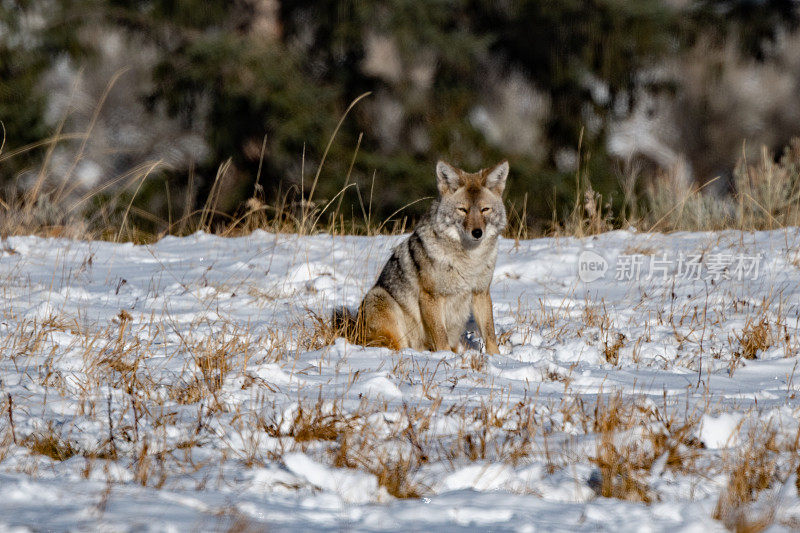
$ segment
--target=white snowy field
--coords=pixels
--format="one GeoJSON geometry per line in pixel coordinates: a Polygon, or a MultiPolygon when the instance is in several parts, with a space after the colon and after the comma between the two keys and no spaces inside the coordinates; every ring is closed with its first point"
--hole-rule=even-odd
{"type": "Polygon", "coordinates": [[[358,347],[339,339],[329,345],[317,318],[326,319],[335,305],[357,306],[399,237],[304,237],[257,232],[242,238],[221,238],[205,234],[166,238],[150,246],[12,236],[0,262],[0,530],[326,530],[703,531],[750,525],[790,530],[800,527],[800,500],[797,487],[800,376],[794,377],[800,353],[800,229],[755,233],[728,232],[661,235],[617,231],[597,237],[502,241],[492,291],[502,356],[485,356],[471,335],[465,353],[401,351],[358,347]]]}

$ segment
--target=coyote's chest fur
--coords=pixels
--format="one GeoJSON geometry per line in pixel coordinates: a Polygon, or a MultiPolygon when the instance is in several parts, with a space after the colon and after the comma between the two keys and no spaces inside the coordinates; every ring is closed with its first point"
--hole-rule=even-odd
{"type": "Polygon", "coordinates": [[[492,279],[497,255],[497,240],[493,239],[483,243],[479,248],[472,250],[448,250],[449,246],[443,246],[438,258],[434,260],[426,274],[430,277],[431,285],[439,293],[443,295],[472,294],[471,293],[488,289],[492,279]]]}
{"type": "Polygon", "coordinates": [[[375,285],[366,295],[359,310],[358,329],[363,340],[368,344],[388,346],[396,350],[407,347],[432,350],[457,349],[471,312],[491,353],[498,350],[494,328],[489,290],[497,256],[498,239],[506,221],[504,208],[500,197],[508,169],[507,162],[475,174],[466,174],[441,162],[437,168],[441,197],[433,205],[428,215],[407,239],[394,248],[375,285]]]}

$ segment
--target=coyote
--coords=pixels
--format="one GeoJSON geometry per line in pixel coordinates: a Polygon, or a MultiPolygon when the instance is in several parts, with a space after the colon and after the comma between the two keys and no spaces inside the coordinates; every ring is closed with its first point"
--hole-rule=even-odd
{"type": "Polygon", "coordinates": [[[499,236],[506,224],[506,212],[501,198],[509,170],[507,160],[476,173],[467,173],[440,160],[435,167],[439,197],[409,237],[394,248],[376,283],[366,295],[355,317],[349,316],[348,336],[353,342],[375,346],[385,346],[395,350],[404,348],[457,351],[471,312],[484,340],[487,352],[499,353],[493,318],[492,302],[489,290],[496,262],[499,236]]]}

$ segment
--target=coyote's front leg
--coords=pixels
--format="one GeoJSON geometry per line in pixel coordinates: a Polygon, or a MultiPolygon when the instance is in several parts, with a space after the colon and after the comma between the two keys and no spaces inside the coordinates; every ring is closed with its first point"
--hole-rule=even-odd
{"type": "Polygon", "coordinates": [[[443,316],[442,303],[441,299],[423,290],[422,290],[419,297],[420,313],[423,327],[427,336],[430,340],[434,351],[453,350],[449,345],[447,333],[444,323],[443,316]]]}
{"type": "Polygon", "coordinates": [[[493,309],[491,296],[488,290],[472,294],[472,307],[473,315],[478,326],[485,343],[486,351],[493,354],[500,354],[497,340],[493,318],[493,309]]]}

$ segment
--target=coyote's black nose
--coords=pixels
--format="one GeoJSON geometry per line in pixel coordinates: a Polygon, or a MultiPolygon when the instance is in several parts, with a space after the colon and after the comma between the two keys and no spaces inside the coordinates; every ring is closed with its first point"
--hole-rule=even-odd
{"type": "Polygon", "coordinates": [[[476,239],[480,239],[482,236],[482,230],[477,228],[472,230],[472,236],[476,239]]]}

